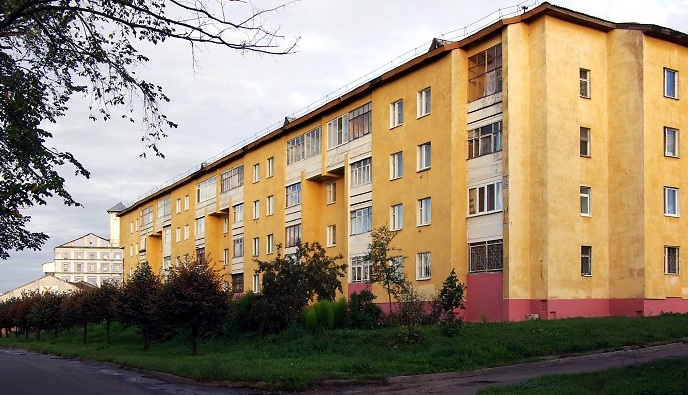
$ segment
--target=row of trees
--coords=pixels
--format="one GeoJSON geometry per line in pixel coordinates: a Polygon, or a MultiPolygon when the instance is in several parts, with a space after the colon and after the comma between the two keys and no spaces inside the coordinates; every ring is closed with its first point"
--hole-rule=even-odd
{"type": "MultiPolygon", "coordinates": [[[[122,287],[107,282],[99,288],[81,290],[70,294],[46,293],[26,293],[20,298],[12,298],[0,304],[0,327],[4,328],[8,336],[13,327],[17,337],[20,331],[27,336],[34,331],[39,339],[42,331],[52,331],[56,337],[60,330],[78,327],[83,328],[83,341],[88,342],[89,324],[104,323],[106,343],[110,343],[110,327],[112,322],[138,327],[144,350],[149,348],[151,340],[182,334],[187,335],[191,344],[192,354],[196,355],[198,338],[209,334],[219,336],[250,331],[262,333],[276,333],[303,320],[305,309],[310,305],[325,301],[334,302],[335,296],[343,291],[340,279],[345,275],[347,264],[341,263],[342,255],[328,256],[320,243],[299,243],[294,254],[284,254],[279,245],[275,258],[269,261],[257,261],[258,267],[256,271],[262,279],[262,292],[258,294],[251,293],[235,298],[223,289],[222,278],[209,262],[188,257],[172,267],[166,279],[155,274],[147,263],[142,263],[122,287]]],[[[395,234],[384,227],[373,231],[369,254],[371,265],[371,278],[382,285],[388,296],[389,314],[392,315],[392,300],[401,302],[395,312],[403,325],[412,326],[420,322],[420,317],[427,313],[450,323],[455,323],[454,309],[463,307],[464,286],[458,281],[453,271],[431,305],[416,293],[391,256],[398,254],[398,250],[390,246],[395,234]]],[[[348,305],[345,301],[337,303],[337,322],[344,322],[353,327],[374,327],[379,324],[382,312],[373,302],[374,296],[368,290],[352,296],[348,305]]]]}

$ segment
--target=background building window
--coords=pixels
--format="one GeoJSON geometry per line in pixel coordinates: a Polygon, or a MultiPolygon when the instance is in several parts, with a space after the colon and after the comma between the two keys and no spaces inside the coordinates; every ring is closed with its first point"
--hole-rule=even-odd
{"type": "MultiPolygon", "coordinates": [[[[321,154],[321,128],[318,127],[310,131],[287,141],[287,165],[289,165],[321,154]]],[[[275,172],[270,170],[270,165],[274,168],[274,158],[270,158],[268,161],[268,177],[272,176],[275,172]],[[270,159],[273,159],[271,164],[270,159]]]]}
{"type": "Polygon", "coordinates": [[[260,252],[260,242],[259,237],[254,237],[256,238],[253,238],[252,252],[252,256],[257,257],[255,256],[259,256],[260,252]]]}
{"type": "Polygon", "coordinates": [[[665,127],[664,130],[664,156],[677,157],[679,156],[679,131],[673,128],[665,127]]]}
{"type": "Polygon", "coordinates": [[[354,283],[366,282],[370,282],[371,276],[371,261],[363,256],[357,257],[351,257],[351,282],[354,283]]]}
{"type": "Polygon", "coordinates": [[[502,181],[496,182],[482,186],[470,188],[468,191],[469,215],[477,215],[501,211],[503,209],[502,188],[502,181]]]}
{"type": "Polygon", "coordinates": [[[399,204],[391,206],[390,229],[394,231],[401,230],[403,227],[403,204],[399,204]]]}
{"type": "Polygon", "coordinates": [[[372,132],[372,105],[370,102],[360,107],[355,109],[349,113],[349,126],[350,140],[357,139],[372,132]]]}
{"type": "Polygon", "coordinates": [[[233,206],[233,223],[238,223],[243,222],[243,214],[244,216],[243,209],[243,203],[240,203],[233,206]]]}
{"type": "Polygon", "coordinates": [[[403,100],[398,100],[390,105],[390,128],[394,128],[403,124],[403,100]]]}
{"type": "Polygon", "coordinates": [[[244,169],[242,164],[231,169],[221,174],[221,192],[226,192],[233,189],[238,187],[243,186],[244,176],[244,169]]]}
{"type": "Polygon", "coordinates": [[[336,245],[336,225],[330,225],[328,226],[327,227],[327,232],[326,237],[327,245],[328,247],[332,247],[336,245]]]}
{"type": "Polygon", "coordinates": [[[267,197],[266,204],[266,215],[268,215],[269,216],[274,214],[274,195],[271,195],[267,197]]]}
{"type": "Polygon", "coordinates": [[[418,146],[418,168],[417,166],[418,171],[429,169],[431,166],[431,143],[426,143],[418,146]]]}
{"type": "Polygon", "coordinates": [[[336,183],[335,182],[327,184],[327,204],[332,204],[336,202],[336,183]]]}
{"type": "Polygon", "coordinates": [[[429,225],[431,222],[431,198],[427,198],[419,199],[418,202],[418,215],[417,222],[418,226],[429,225]]]}
{"type": "Polygon", "coordinates": [[[497,122],[474,129],[467,132],[468,159],[470,159],[502,151],[502,121],[497,122]]]}
{"type": "Polygon", "coordinates": [[[355,210],[351,212],[351,235],[355,235],[364,233],[372,231],[372,207],[367,207],[361,209],[355,210]]]}
{"type": "Polygon", "coordinates": [[[253,165],[253,183],[255,183],[259,182],[260,178],[260,165],[261,164],[257,163],[253,165]]]}
{"type": "Polygon", "coordinates": [[[243,257],[244,253],[243,237],[241,237],[233,239],[233,257],[236,258],[243,257]]]}
{"type": "Polygon", "coordinates": [[[431,110],[431,88],[429,87],[418,92],[418,98],[417,102],[418,106],[417,111],[417,117],[419,118],[424,116],[430,114],[431,110]]]}
{"type": "Polygon", "coordinates": [[[581,275],[586,276],[592,276],[592,246],[581,246],[581,275]]]}
{"type": "Polygon", "coordinates": [[[261,201],[257,200],[253,202],[253,219],[258,219],[260,216],[260,202],[261,201]]]}
{"type": "Polygon", "coordinates": [[[354,187],[363,185],[371,183],[372,179],[372,158],[367,158],[362,160],[355,162],[351,164],[351,186],[354,187]]]}
{"type": "Polygon", "coordinates": [[[216,177],[212,177],[208,179],[201,182],[197,185],[197,203],[203,202],[213,198],[216,196],[216,177]]]}
{"type": "Polygon", "coordinates": [[[665,246],[665,274],[679,274],[679,263],[680,265],[679,247],[675,246],[665,246]]]}
{"type": "Polygon", "coordinates": [[[266,178],[270,178],[274,176],[274,157],[271,157],[267,159],[267,161],[266,178]]]}
{"type": "Polygon", "coordinates": [[[286,207],[292,207],[301,204],[301,182],[286,186],[286,207]]]}
{"type": "Polygon", "coordinates": [[[585,69],[581,68],[579,73],[580,75],[580,97],[585,98],[590,98],[590,80],[591,74],[590,70],[585,69]]]}
{"type": "Polygon", "coordinates": [[[244,289],[244,280],[243,273],[238,273],[240,274],[232,274],[231,277],[231,282],[232,292],[235,293],[243,293],[244,289]]]}
{"type": "Polygon", "coordinates": [[[417,254],[417,280],[425,280],[431,278],[431,252],[422,252],[417,254]]]}
{"type": "Polygon", "coordinates": [[[680,215],[679,208],[680,201],[679,192],[679,188],[669,187],[664,187],[664,214],[668,216],[674,216],[678,217],[680,215]]]}
{"type": "Polygon", "coordinates": [[[498,271],[503,270],[503,240],[499,239],[500,240],[494,240],[482,242],[478,242],[469,244],[469,271],[472,272],[498,271]]]}
{"type": "Polygon", "coordinates": [[[587,186],[580,186],[580,212],[582,216],[591,216],[591,187],[587,186]]]}
{"type": "Polygon", "coordinates": [[[274,250],[274,235],[272,234],[268,234],[266,238],[266,254],[272,254],[274,250]]]}
{"type": "Polygon", "coordinates": [[[260,293],[260,275],[258,274],[254,274],[253,277],[253,292],[256,293],[260,293]]]}
{"type": "Polygon", "coordinates": [[[395,179],[403,177],[403,152],[398,152],[390,155],[390,179],[395,179]]]}
{"type": "Polygon", "coordinates": [[[200,238],[205,236],[205,217],[201,217],[197,219],[196,220],[196,238],[200,238]]]}
{"type": "Polygon", "coordinates": [[[469,76],[469,82],[468,101],[470,102],[502,91],[502,45],[499,44],[495,46],[480,52],[468,58],[469,76]]]}
{"type": "Polygon", "coordinates": [[[285,245],[287,248],[296,246],[300,242],[301,238],[301,224],[290,226],[285,228],[285,238],[286,242],[285,245]]]}
{"type": "Polygon", "coordinates": [[[677,99],[678,97],[678,72],[672,69],[664,68],[664,96],[667,97],[677,99]]]}
{"type": "Polygon", "coordinates": [[[346,143],[349,141],[348,120],[348,114],[345,114],[329,122],[328,123],[328,147],[333,148],[346,143]]]}
{"type": "Polygon", "coordinates": [[[586,157],[590,157],[591,155],[590,128],[580,127],[580,156],[586,157]]]}

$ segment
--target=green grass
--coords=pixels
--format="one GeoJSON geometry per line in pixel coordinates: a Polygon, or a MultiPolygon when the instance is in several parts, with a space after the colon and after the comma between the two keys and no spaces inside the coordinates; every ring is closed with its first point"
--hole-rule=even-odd
{"type": "Polygon", "coordinates": [[[685,394],[688,389],[688,358],[667,360],[598,372],[585,374],[546,376],[541,377],[510,386],[489,388],[478,391],[482,395],[495,395],[499,394],[520,395],[555,395],[614,394],[622,395],[653,394],[685,394]]]}
{"type": "Polygon", "coordinates": [[[328,380],[381,381],[390,376],[466,370],[524,362],[551,355],[562,356],[602,349],[609,350],[688,337],[688,315],[664,315],[647,318],[623,318],[619,317],[506,323],[464,324],[456,336],[449,338],[441,336],[439,326],[420,328],[421,339],[418,343],[406,344],[407,336],[403,328],[367,330],[333,330],[311,334],[297,326],[281,334],[264,337],[247,336],[229,340],[206,340],[199,345],[199,356],[190,356],[190,347],[184,338],[176,338],[163,343],[155,343],[144,354],[137,331],[115,325],[112,330],[111,346],[105,347],[103,329],[94,325],[87,345],[82,344],[80,330],[73,329],[53,339],[51,334],[43,333],[40,341],[13,337],[0,339],[0,346],[19,347],[58,355],[108,361],[121,365],[171,373],[201,381],[235,381],[282,389],[299,389],[310,388],[328,380]]]}

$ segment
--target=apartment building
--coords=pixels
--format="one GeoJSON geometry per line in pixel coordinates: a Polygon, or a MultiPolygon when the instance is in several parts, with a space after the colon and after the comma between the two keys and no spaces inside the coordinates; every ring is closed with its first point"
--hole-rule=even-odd
{"type": "MultiPolygon", "coordinates": [[[[688,220],[682,216],[681,190],[688,187],[688,174],[680,156],[686,141],[678,137],[688,122],[686,84],[679,84],[681,70],[688,70],[688,35],[659,26],[630,23],[614,23],[546,3],[515,17],[500,20],[456,42],[434,40],[428,51],[296,119],[286,119],[282,127],[166,186],[130,205],[119,213],[126,275],[144,259],[163,274],[175,259],[191,253],[209,260],[226,274],[227,286],[236,292],[260,291],[255,261],[274,258],[279,243],[288,254],[299,240],[321,242],[331,254],[343,254],[350,268],[343,282],[346,294],[370,287],[366,254],[371,229],[385,225],[398,232],[394,245],[401,249],[396,263],[422,294],[436,293],[452,268],[467,285],[466,319],[490,321],[613,315],[651,315],[663,312],[688,312],[688,277],[681,267],[681,248],[688,248],[688,220]]],[[[371,289],[382,299],[382,290],[374,284],[371,289]]]]}

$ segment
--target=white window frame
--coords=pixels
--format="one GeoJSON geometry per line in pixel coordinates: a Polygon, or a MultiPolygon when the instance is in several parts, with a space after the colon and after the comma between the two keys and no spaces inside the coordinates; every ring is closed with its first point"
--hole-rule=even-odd
{"type": "Polygon", "coordinates": [[[336,182],[332,182],[327,184],[327,204],[332,204],[336,203],[336,182]]]}
{"type": "Polygon", "coordinates": [[[190,200],[189,195],[185,195],[184,200],[184,211],[188,211],[189,209],[190,204],[190,200]]]}
{"type": "Polygon", "coordinates": [[[332,247],[336,246],[336,225],[328,225],[326,229],[326,242],[327,247],[332,247]]]}
{"type": "Polygon", "coordinates": [[[592,196],[591,198],[592,191],[590,186],[581,185],[579,189],[580,197],[580,216],[591,217],[592,215],[592,196]]]}
{"type": "Polygon", "coordinates": [[[431,277],[431,252],[426,251],[424,252],[420,252],[416,254],[416,280],[429,280],[431,277]]]}
{"type": "Polygon", "coordinates": [[[431,89],[432,88],[428,87],[418,92],[417,97],[417,118],[420,118],[430,114],[431,112],[431,89]]]}
{"type": "Polygon", "coordinates": [[[253,165],[253,183],[256,183],[260,181],[260,163],[257,163],[253,165]]]}
{"type": "Polygon", "coordinates": [[[370,232],[372,229],[372,206],[366,207],[351,211],[350,219],[351,221],[351,236],[370,232]]]}
{"type": "Polygon", "coordinates": [[[390,129],[403,125],[403,99],[390,103],[390,129]]]}
{"type": "Polygon", "coordinates": [[[349,114],[347,113],[336,118],[328,122],[328,148],[331,149],[347,143],[349,142],[349,123],[348,118],[349,114]]]}
{"type": "Polygon", "coordinates": [[[233,239],[232,246],[232,254],[234,258],[239,258],[244,256],[244,241],[243,237],[238,237],[233,239]]]}
{"type": "Polygon", "coordinates": [[[580,94],[580,98],[591,98],[591,72],[589,69],[579,68],[580,94]]]}
{"type": "Polygon", "coordinates": [[[428,142],[423,144],[418,145],[417,150],[418,155],[417,171],[423,171],[427,170],[431,168],[431,144],[432,143],[428,142]]]}
{"type": "Polygon", "coordinates": [[[232,206],[233,212],[233,223],[239,223],[243,222],[244,213],[243,204],[244,203],[239,203],[232,206]]]}
{"type": "Polygon", "coordinates": [[[286,206],[287,208],[299,205],[301,204],[301,183],[299,182],[286,186],[285,188],[286,194],[286,206]]]}
{"type": "Polygon", "coordinates": [[[201,203],[216,197],[217,188],[216,187],[216,178],[217,177],[213,176],[197,184],[197,203],[201,203]]]}
{"type": "Polygon", "coordinates": [[[365,256],[350,257],[351,269],[351,283],[355,283],[370,282],[371,278],[372,262],[365,256]]]}
{"type": "Polygon", "coordinates": [[[582,127],[581,125],[580,130],[580,144],[579,153],[581,157],[591,157],[591,129],[587,127],[582,127]]]}
{"type": "Polygon", "coordinates": [[[266,237],[266,254],[272,254],[274,251],[274,235],[272,234],[268,234],[266,237]]]}
{"type": "Polygon", "coordinates": [[[188,240],[189,238],[189,225],[187,224],[185,225],[184,226],[184,240],[188,240]]]}
{"type": "Polygon", "coordinates": [[[672,157],[679,158],[679,130],[675,128],[668,127],[664,127],[664,156],[668,157],[672,157]]]}
{"type": "Polygon", "coordinates": [[[390,180],[398,179],[403,177],[403,152],[399,151],[390,155],[390,180]]]}
{"type": "Polygon", "coordinates": [[[222,227],[223,233],[228,233],[230,228],[229,222],[229,218],[228,216],[224,216],[223,219],[223,229],[222,227]]]}
{"type": "Polygon", "coordinates": [[[581,276],[592,276],[592,246],[586,245],[581,245],[581,276]]]}
{"type": "Polygon", "coordinates": [[[252,256],[255,257],[259,256],[260,254],[260,241],[259,237],[254,237],[252,240],[252,256]]]}
{"type": "Polygon", "coordinates": [[[495,213],[503,210],[503,189],[501,180],[496,182],[490,183],[469,188],[468,191],[468,217],[474,216],[495,213]]]}
{"type": "Polygon", "coordinates": [[[177,242],[177,243],[181,241],[181,227],[177,227],[175,230],[175,242],[177,242]]]}
{"type": "Polygon", "coordinates": [[[355,162],[350,165],[351,169],[351,187],[355,187],[364,185],[372,183],[372,159],[373,158],[369,157],[355,162]]]}
{"type": "Polygon", "coordinates": [[[230,249],[226,248],[224,249],[223,250],[223,265],[228,265],[230,258],[229,250],[230,249]]]}
{"type": "Polygon", "coordinates": [[[418,209],[417,222],[417,226],[426,226],[431,224],[432,208],[432,204],[431,197],[425,197],[427,198],[418,199],[417,204],[418,209]]]}
{"type": "Polygon", "coordinates": [[[271,157],[267,159],[266,164],[266,178],[270,178],[274,176],[274,157],[271,157]]]}
{"type": "Polygon", "coordinates": [[[300,223],[296,225],[292,225],[285,228],[285,248],[293,247],[297,245],[300,241],[302,236],[302,227],[300,223]]]}
{"type": "Polygon", "coordinates": [[[260,293],[260,274],[254,274],[253,277],[253,292],[257,294],[260,293]]]}
{"type": "Polygon", "coordinates": [[[398,204],[390,206],[390,230],[397,231],[403,229],[403,204],[398,204]]]}
{"type": "Polygon", "coordinates": [[[175,213],[178,214],[181,212],[181,199],[179,198],[177,199],[176,200],[176,208],[175,213]]]}
{"type": "Polygon", "coordinates": [[[243,186],[244,178],[244,170],[243,163],[230,169],[226,171],[221,174],[221,193],[227,192],[238,187],[243,186]]]}
{"type": "Polygon", "coordinates": [[[205,236],[205,217],[200,217],[196,219],[195,233],[196,237],[197,238],[201,238],[205,236]]]}
{"type": "Polygon", "coordinates": [[[260,218],[260,200],[257,200],[253,201],[253,219],[255,220],[260,218]]]}
{"type": "Polygon", "coordinates": [[[680,274],[680,246],[664,246],[664,262],[665,274],[674,274],[676,275],[680,274]],[[673,265],[669,260],[674,260],[673,265]],[[673,259],[671,258],[673,254],[673,259]]]}
{"type": "Polygon", "coordinates": [[[664,67],[664,77],[663,81],[664,91],[664,96],[668,98],[678,99],[679,85],[678,71],[664,67]],[[669,78],[670,75],[673,78],[669,78]]]}
{"type": "Polygon", "coordinates": [[[305,159],[320,155],[321,151],[321,128],[318,127],[304,134],[291,139],[287,141],[287,166],[305,159]]]}
{"type": "Polygon", "coordinates": [[[503,125],[502,121],[496,121],[467,131],[467,146],[468,150],[467,155],[467,159],[472,159],[486,155],[492,154],[503,150],[502,133],[503,135],[503,125]]]}
{"type": "Polygon", "coordinates": [[[273,215],[274,213],[274,195],[271,195],[267,197],[266,202],[266,215],[269,216],[273,215]]]}
{"type": "Polygon", "coordinates": [[[666,186],[664,188],[664,215],[672,217],[680,217],[680,192],[679,188],[666,186]]]}

